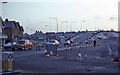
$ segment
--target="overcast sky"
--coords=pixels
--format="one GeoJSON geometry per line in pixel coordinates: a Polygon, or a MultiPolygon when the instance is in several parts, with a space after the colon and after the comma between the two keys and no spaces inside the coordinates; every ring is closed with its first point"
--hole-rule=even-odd
{"type": "Polygon", "coordinates": [[[2,0],[9,2],[6,4],[2,4],[2,17],[3,19],[7,18],[10,20],[12,20],[19,21],[22,26],[24,26],[25,32],[32,34],[35,30],[37,30],[45,32],[50,31],[57,31],[56,19],[52,19],[54,18],[58,18],[58,31],[73,31],[84,30],[89,29],[87,30],[104,29],[109,29],[114,28],[112,29],[117,30],[118,28],[118,19],[117,21],[118,13],[118,1],[120,0],[28,0],[17,0],[17,2],[14,0],[2,0]]]}

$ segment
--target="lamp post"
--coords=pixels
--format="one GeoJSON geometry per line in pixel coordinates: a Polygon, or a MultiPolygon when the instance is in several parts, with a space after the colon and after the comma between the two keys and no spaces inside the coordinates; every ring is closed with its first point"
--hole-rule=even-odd
{"type": "MultiPolygon", "coordinates": [[[[63,21],[60,23],[64,23],[64,24],[69,22],[67,21],[63,21]]],[[[68,26],[66,25],[67,26],[67,30],[68,30],[68,26]]],[[[61,25],[61,29],[62,31],[62,27],[61,25]]]]}
{"type": "Polygon", "coordinates": [[[114,28],[110,27],[111,25],[110,24],[110,20],[112,22],[113,21],[117,21],[117,18],[113,17],[108,17],[105,21],[105,29],[108,30],[111,28],[112,29],[114,28]]]}
{"type": "Polygon", "coordinates": [[[82,25],[80,21],[80,29],[82,32],[82,25]]]}
{"type": "Polygon", "coordinates": [[[95,32],[96,30],[96,20],[95,18],[94,22],[95,32]]]}
{"type": "Polygon", "coordinates": [[[54,18],[52,19],[56,19],[57,27],[57,34],[58,32],[58,18],[54,18]]]}
{"type": "Polygon", "coordinates": [[[55,19],[56,20],[57,30],[57,34],[58,32],[58,18],[57,17],[51,18],[53,17],[49,17],[49,19],[55,19]]]}
{"type": "MultiPolygon", "coordinates": [[[[3,5],[9,3],[6,1],[2,2],[1,0],[0,5],[0,9],[2,10],[3,8],[2,7],[3,5]]],[[[2,11],[0,12],[0,16],[2,16],[2,11]]]]}
{"type": "Polygon", "coordinates": [[[6,2],[1,2],[4,4],[9,3],[5,1],[6,2]]]}
{"type": "Polygon", "coordinates": [[[65,22],[61,22],[61,33],[62,31],[62,23],[63,23],[65,22]]]}
{"type": "Polygon", "coordinates": [[[71,21],[70,28],[71,33],[72,31],[72,24],[77,22],[75,21],[71,21]]]}
{"type": "MultiPolygon", "coordinates": [[[[109,19],[110,21],[113,22],[113,21],[115,22],[115,21],[117,21],[117,18],[116,17],[111,17],[109,19]]],[[[111,31],[113,28],[111,27],[111,31]]],[[[113,26],[111,25],[111,26],[113,26]]]]}
{"type": "Polygon", "coordinates": [[[83,20],[82,23],[83,21],[83,23],[87,21],[83,20]]]}
{"type": "Polygon", "coordinates": [[[34,30],[32,28],[28,27],[25,28],[28,29],[28,33],[30,31],[31,34],[34,30]]]}
{"type": "Polygon", "coordinates": [[[50,30],[51,31],[52,31],[52,27],[49,25],[44,25],[47,27],[49,26],[50,30]]]}

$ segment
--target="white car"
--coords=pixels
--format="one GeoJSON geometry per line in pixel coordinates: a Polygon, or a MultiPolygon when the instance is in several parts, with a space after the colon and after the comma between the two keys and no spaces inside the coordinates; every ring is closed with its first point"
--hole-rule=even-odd
{"type": "Polygon", "coordinates": [[[13,42],[9,42],[6,44],[4,44],[4,48],[5,50],[10,49],[12,48],[13,42]]]}
{"type": "Polygon", "coordinates": [[[56,40],[51,40],[46,43],[48,44],[54,44],[59,45],[59,42],[56,40]]]}

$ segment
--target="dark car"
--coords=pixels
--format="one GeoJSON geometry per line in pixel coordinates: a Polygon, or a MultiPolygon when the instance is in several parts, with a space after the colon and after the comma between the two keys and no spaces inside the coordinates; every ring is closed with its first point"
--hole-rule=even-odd
{"type": "Polygon", "coordinates": [[[46,43],[46,46],[47,52],[44,54],[51,55],[57,56],[58,55],[57,52],[57,48],[59,44],[59,42],[58,41],[53,39],[54,40],[51,40],[46,43]]]}

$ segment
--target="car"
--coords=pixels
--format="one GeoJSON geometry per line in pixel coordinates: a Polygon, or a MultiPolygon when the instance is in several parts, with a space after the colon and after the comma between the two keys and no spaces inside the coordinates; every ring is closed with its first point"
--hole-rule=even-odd
{"type": "Polygon", "coordinates": [[[64,46],[70,46],[73,42],[73,40],[68,40],[64,42],[64,46]]]}
{"type": "Polygon", "coordinates": [[[59,44],[59,42],[58,41],[53,39],[54,40],[49,40],[46,44],[46,48],[47,52],[44,54],[51,55],[57,56],[58,55],[57,52],[57,48],[59,44]]]}
{"type": "Polygon", "coordinates": [[[5,46],[3,46],[5,50],[12,49],[13,42],[9,42],[5,44],[3,45],[5,46]]]}
{"type": "Polygon", "coordinates": [[[59,45],[59,42],[57,40],[51,39],[53,40],[50,40],[46,43],[49,44],[54,44],[59,45]]]}
{"type": "Polygon", "coordinates": [[[33,43],[29,40],[19,40],[14,43],[13,44],[12,49],[15,50],[20,50],[18,49],[23,50],[29,49],[30,50],[31,50],[33,46],[33,43]]]}

